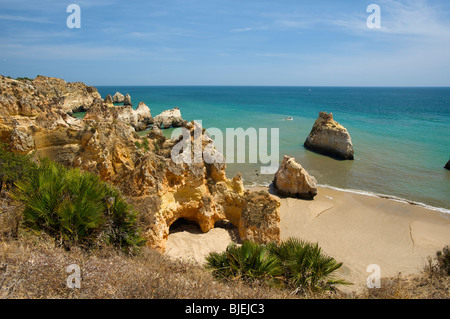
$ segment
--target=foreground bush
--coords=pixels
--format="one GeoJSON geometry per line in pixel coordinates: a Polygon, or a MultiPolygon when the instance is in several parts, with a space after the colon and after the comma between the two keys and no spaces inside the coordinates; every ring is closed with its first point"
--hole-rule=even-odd
{"type": "Polygon", "coordinates": [[[313,244],[305,241],[294,238],[290,238],[278,245],[270,243],[269,248],[272,254],[280,260],[286,280],[290,286],[294,287],[297,291],[302,293],[307,292],[316,292],[322,290],[334,289],[335,285],[342,284],[344,285],[349,283],[339,278],[335,275],[335,271],[341,267],[343,263],[338,263],[335,259],[323,253],[317,243],[313,244]]]}
{"type": "Polygon", "coordinates": [[[26,179],[16,182],[16,188],[13,192],[13,197],[23,203],[25,207],[23,211],[23,226],[38,231],[43,231],[55,238],[67,248],[74,244],[86,246],[109,244],[128,250],[132,250],[143,243],[138,231],[136,214],[124,200],[118,190],[103,182],[95,175],[75,169],[69,169],[59,164],[44,159],[39,166],[36,172],[26,179]]]}
{"type": "Polygon", "coordinates": [[[333,289],[335,285],[349,283],[335,276],[335,271],[341,267],[343,263],[338,263],[332,258],[323,253],[318,245],[292,238],[279,244],[262,245],[247,241],[240,246],[233,244],[229,245],[224,253],[211,253],[206,259],[206,266],[217,279],[241,279],[247,281],[261,280],[293,289],[297,293],[310,293],[333,289]]]}
{"type": "Polygon", "coordinates": [[[428,261],[427,272],[428,272],[430,276],[438,276],[436,277],[445,276],[450,276],[450,249],[448,245],[443,248],[443,249],[436,252],[434,260],[430,257],[428,257],[428,261]]]}
{"type": "Polygon", "coordinates": [[[225,252],[221,253],[211,253],[206,259],[208,268],[211,269],[214,276],[221,279],[232,278],[240,278],[245,280],[249,280],[265,278],[267,279],[282,275],[281,263],[278,258],[272,255],[266,246],[257,244],[246,240],[240,247],[233,243],[228,246],[225,252]]]}
{"type": "Polygon", "coordinates": [[[8,147],[6,144],[0,143],[0,195],[3,189],[9,189],[13,187],[14,183],[25,178],[33,173],[37,169],[37,165],[32,161],[30,156],[27,156],[8,151],[8,147]]]}

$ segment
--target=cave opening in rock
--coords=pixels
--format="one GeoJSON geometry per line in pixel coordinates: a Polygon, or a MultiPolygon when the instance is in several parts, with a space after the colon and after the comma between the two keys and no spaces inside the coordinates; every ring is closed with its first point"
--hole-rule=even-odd
{"type": "Polygon", "coordinates": [[[194,221],[181,217],[171,224],[169,228],[169,234],[171,234],[179,232],[186,231],[190,233],[197,234],[202,233],[202,232],[198,224],[194,221]]]}
{"type": "MultiPolygon", "coordinates": [[[[197,222],[181,217],[174,222],[170,225],[169,230],[169,234],[172,234],[182,232],[187,232],[193,234],[203,234],[201,229],[197,222]]],[[[237,227],[227,220],[225,219],[217,221],[214,225],[214,228],[220,228],[226,230],[230,235],[233,239],[233,241],[239,242],[239,236],[237,227]]]]}

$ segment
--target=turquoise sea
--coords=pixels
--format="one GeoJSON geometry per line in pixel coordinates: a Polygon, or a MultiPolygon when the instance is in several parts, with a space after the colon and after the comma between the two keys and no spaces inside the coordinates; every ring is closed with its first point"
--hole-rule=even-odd
{"type": "MultiPolygon", "coordinates": [[[[450,88],[379,88],[333,87],[173,87],[156,86],[152,87],[97,87],[102,98],[117,91],[130,94],[135,109],[141,100],[150,108],[153,116],[178,105],[185,120],[201,120],[204,128],[220,128],[225,133],[225,128],[269,128],[279,128],[279,148],[280,162],[284,154],[293,156],[311,175],[315,176],[319,184],[355,191],[389,195],[439,208],[443,211],[450,212],[450,171],[443,168],[450,157],[450,88]],[[340,161],[308,151],[302,146],[320,111],[332,112],[335,120],[347,128],[351,136],[355,152],[355,161],[340,161]],[[284,121],[287,116],[292,116],[293,121],[284,121]]],[[[238,171],[242,172],[246,185],[268,185],[274,176],[257,174],[261,164],[227,164],[227,174],[230,178],[238,171]]]]}

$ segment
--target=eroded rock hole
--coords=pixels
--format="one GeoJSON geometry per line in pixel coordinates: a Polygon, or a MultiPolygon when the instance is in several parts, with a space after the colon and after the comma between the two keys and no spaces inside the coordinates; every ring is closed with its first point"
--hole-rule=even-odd
{"type": "Polygon", "coordinates": [[[199,226],[196,222],[189,220],[185,218],[180,218],[171,224],[171,225],[169,229],[169,234],[185,231],[196,234],[198,233],[202,233],[202,232],[199,226]]]}

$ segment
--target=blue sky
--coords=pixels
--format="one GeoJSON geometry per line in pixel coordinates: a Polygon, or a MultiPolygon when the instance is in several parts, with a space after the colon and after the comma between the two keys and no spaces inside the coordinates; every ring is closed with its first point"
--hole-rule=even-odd
{"type": "Polygon", "coordinates": [[[80,81],[93,85],[281,85],[304,86],[450,86],[450,0],[313,1],[215,0],[152,0],[142,1],[86,0],[48,1],[0,0],[0,74],[16,77],[22,76],[33,77],[39,74],[63,78],[68,81],[80,81]],[[73,2],[81,7],[81,29],[69,29],[66,24],[67,6],[73,2]],[[369,14],[365,10],[372,3],[381,6],[381,29],[369,29],[365,23],[369,14]]]}

